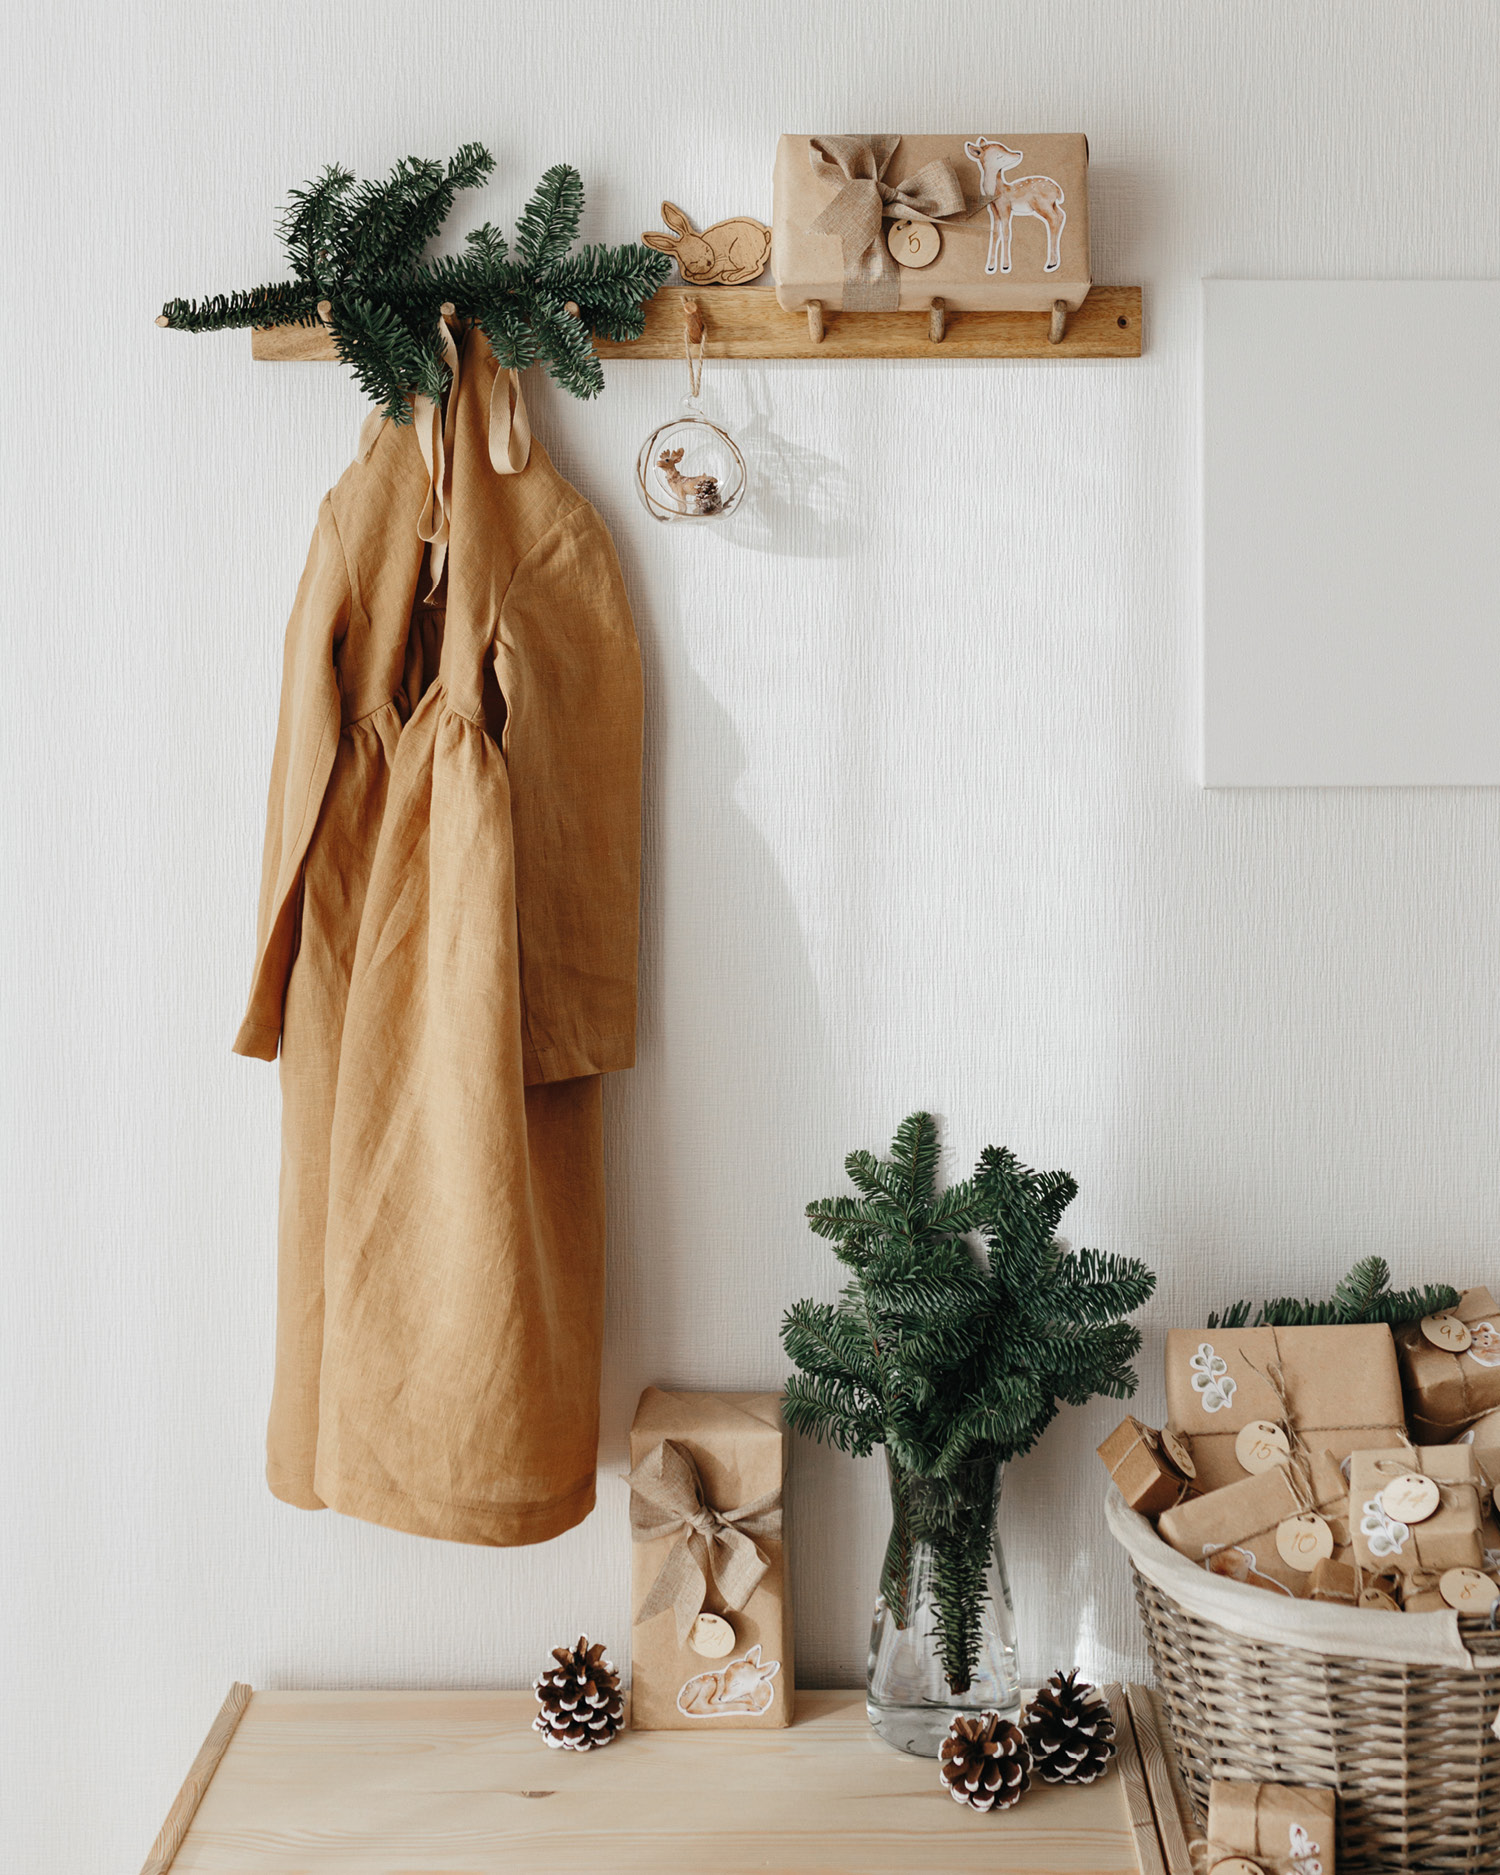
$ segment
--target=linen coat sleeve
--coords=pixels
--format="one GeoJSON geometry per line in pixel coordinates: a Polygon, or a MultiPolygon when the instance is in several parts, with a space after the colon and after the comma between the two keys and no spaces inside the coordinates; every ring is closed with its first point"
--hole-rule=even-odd
{"type": "Polygon", "coordinates": [[[496,675],[507,710],[503,738],[511,797],[520,962],[524,1072],[528,1084],[565,1080],[630,1067],[634,1062],[640,870],[642,683],[637,639],[615,551],[599,516],[585,503],[569,511],[523,558],[503,600],[495,647],[496,675]]]}
{"type": "Polygon", "coordinates": [[[295,956],[302,867],[336,755],[341,723],[341,702],[334,662],[334,645],[347,629],[351,583],[330,497],[325,496],[287,629],[280,713],[270,782],[252,985],[247,1010],[234,1044],[234,1053],[274,1061],[279,1048],[286,983],[295,956]]]}

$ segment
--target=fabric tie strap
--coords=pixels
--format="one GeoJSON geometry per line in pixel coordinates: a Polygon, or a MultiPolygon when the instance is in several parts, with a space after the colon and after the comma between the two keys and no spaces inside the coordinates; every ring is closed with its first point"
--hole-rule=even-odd
{"type": "MultiPolygon", "coordinates": [[[[419,537],[430,545],[431,599],[441,580],[451,528],[454,440],[461,373],[461,354],[448,320],[439,319],[439,340],[450,377],[445,408],[419,392],[412,396],[413,421],[427,474],[427,487],[416,527],[419,537]]],[[[498,474],[518,474],[528,465],[531,440],[530,427],[517,370],[498,368],[491,388],[487,447],[492,467],[498,474]]]]}
{"type": "Polygon", "coordinates": [[[889,216],[935,221],[963,218],[970,212],[957,173],[946,158],[933,160],[895,186],[885,182],[884,174],[901,140],[898,135],[819,137],[810,139],[810,164],[817,178],[840,186],[808,231],[835,236],[841,243],[844,264],[843,305],[846,310],[883,311],[899,308],[900,270],[883,240],[883,218],[889,216]]]}
{"type": "Polygon", "coordinates": [[[781,1493],[779,1488],[734,1509],[719,1511],[706,1503],[698,1469],[687,1447],[669,1438],[653,1448],[626,1477],[632,1491],[630,1513],[634,1538],[649,1541],[680,1533],[635,1617],[642,1622],[670,1607],[674,1611],[679,1645],[683,1644],[703,1608],[710,1580],[727,1610],[742,1611],[770,1566],[754,1538],[780,1536],[782,1525],[781,1493]]]}

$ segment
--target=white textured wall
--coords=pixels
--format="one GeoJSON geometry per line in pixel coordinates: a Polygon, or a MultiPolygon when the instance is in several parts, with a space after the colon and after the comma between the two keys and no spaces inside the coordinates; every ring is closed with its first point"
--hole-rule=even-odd
{"type": "MultiPolygon", "coordinates": [[[[1500,14],[1490,0],[1046,0],[1046,4],[577,3],[97,2],[10,22],[5,671],[7,1243],[1,1372],[4,1866],[33,1875],[99,1875],[136,1867],[226,1686],[523,1684],[548,1646],[581,1627],[627,1646],[624,1432],[641,1385],[773,1386],[782,1307],[835,1279],[800,1210],[918,1103],[944,1114],[956,1172],[991,1138],[1080,1177],[1074,1239],[1145,1256],[1161,1270],[1144,1401],[1156,1410],[1158,1330],[1242,1289],[1321,1287],[1358,1252],[1387,1251],[1404,1275],[1477,1277],[1492,1267],[1497,1086],[1495,792],[1202,794],[1195,784],[1199,278],[1484,275],[1500,270],[1494,93],[1500,14]],[[591,237],[634,235],[668,194],[699,216],[768,209],[780,130],[1086,128],[1092,140],[1096,277],[1145,284],[1149,353],[1138,364],[737,365],[712,377],[754,460],[756,503],[722,532],[658,529],[634,505],[634,451],[683,390],[672,366],[616,365],[596,407],[528,388],[538,432],[613,527],[637,607],[650,688],[641,1065],[608,1092],[613,1225],[602,1505],[585,1526],[540,1552],[462,1550],[279,1506],[260,1482],[271,1351],[278,1095],[273,1070],[228,1055],[245,988],[282,627],[321,493],[350,456],[361,407],[337,369],[252,366],[247,338],[168,336],[150,323],[163,297],[255,282],[277,269],[272,215],[288,187],[335,157],[365,173],[478,136],[496,149],[499,178],[461,214],[510,221],[545,164],[571,159],[587,178],[591,237]]],[[[1101,1408],[1068,1415],[1013,1475],[1005,1515],[1028,1672],[1080,1657],[1104,1673],[1141,1665],[1125,1577],[1099,1526],[1101,1408]]],[[[883,1523],[876,1467],[799,1449],[791,1532],[804,1679],[857,1681],[883,1523]]]]}

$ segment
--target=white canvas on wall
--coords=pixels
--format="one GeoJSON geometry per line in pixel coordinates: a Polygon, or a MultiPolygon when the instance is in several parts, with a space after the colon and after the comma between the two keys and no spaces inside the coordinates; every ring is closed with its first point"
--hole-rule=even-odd
{"type": "Polygon", "coordinates": [[[1204,496],[1203,781],[1208,787],[1500,785],[1500,281],[1204,282],[1204,496]]]}

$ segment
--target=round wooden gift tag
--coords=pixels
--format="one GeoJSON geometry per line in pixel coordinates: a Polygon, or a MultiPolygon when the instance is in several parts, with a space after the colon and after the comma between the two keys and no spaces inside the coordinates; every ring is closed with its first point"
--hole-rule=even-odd
{"type": "Polygon", "coordinates": [[[1360,1594],[1359,1607],[1390,1612],[1399,1612],[1398,1604],[1392,1595],[1382,1590],[1368,1587],[1360,1594]]]}
{"type": "Polygon", "coordinates": [[[1488,1576],[1469,1568],[1455,1568],[1444,1573],[1439,1582],[1439,1593],[1448,1606],[1464,1614],[1487,1615],[1500,1597],[1500,1587],[1488,1576]]]}
{"type": "Polygon", "coordinates": [[[1290,1442],[1282,1426],[1272,1422],[1259,1420],[1250,1422],[1241,1429],[1236,1439],[1236,1457],[1242,1468],[1252,1475],[1261,1475],[1285,1464],[1290,1456],[1290,1442]]]}
{"type": "Polygon", "coordinates": [[[1421,1332],[1428,1341],[1443,1350],[1457,1354],[1468,1350],[1472,1344],[1473,1338],[1470,1327],[1452,1312],[1441,1312],[1422,1319],[1420,1323],[1421,1332]]]}
{"type": "Polygon", "coordinates": [[[1161,1448],[1170,1464],[1184,1477],[1191,1480],[1196,1478],[1196,1467],[1187,1445],[1168,1427],[1159,1434],[1161,1448]]]}
{"type": "Polygon", "coordinates": [[[1388,1518],[1410,1525],[1424,1522],[1435,1514],[1441,1504],[1441,1491],[1435,1481],[1423,1474],[1413,1472],[1404,1474],[1385,1486],[1380,1495],[1380,1506],[1388,1518]]]}
{"type": "Polygon", "coordinates": [[[1215,1862],[1210,1869],[1209,1875],[1265,1875],[1261,1865],[1244,1857],[1235,1856],[1215,1862]]]}
{"type": "Polygon", "coordinates": [[[1276,1537],[1278,1553],[1288,1567],[1303,1573],[1310,1573],[1318,1562],[1332,1556],[1334,1547],[1332,1531],[1326,1521],[1315,1513],[1305,1513],[1284,1520],[1277,1526],[1276,1537]]]}
{"type": "Polygon", "coordinates": [[[702,1657],[716,1658],[728,1655],[734,1649],[735,1637],[733,1626],[723,1617],[710,1613],[702,1613],[696,1619],[688,1637],[689,1646],[702,1657]]]}
{"type": "Polygon", "coordinates": [[[941,251],[942,241],[941,232],[935,224],[923,220],[903,219],[892,222],[887,235],[887,247],[900,266],[915,269],[924,267],[935,261],[941,251]]]}

